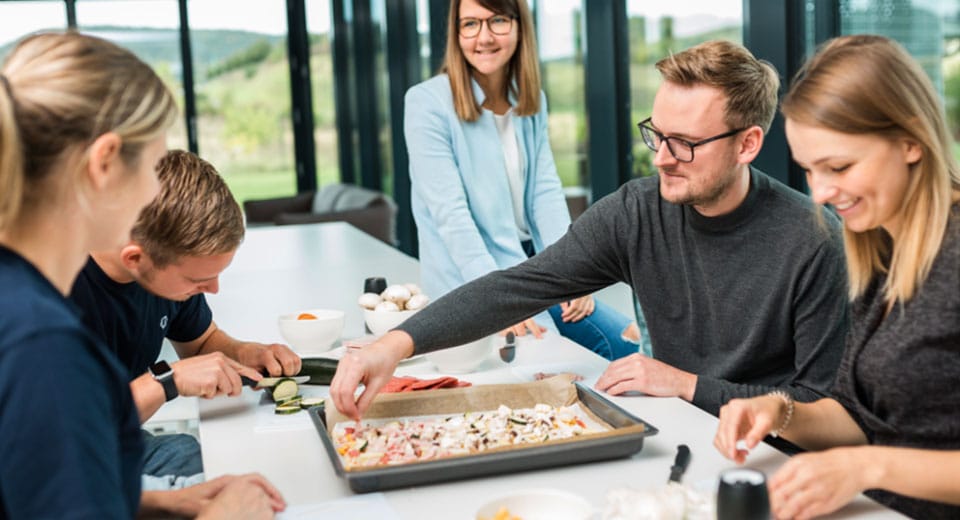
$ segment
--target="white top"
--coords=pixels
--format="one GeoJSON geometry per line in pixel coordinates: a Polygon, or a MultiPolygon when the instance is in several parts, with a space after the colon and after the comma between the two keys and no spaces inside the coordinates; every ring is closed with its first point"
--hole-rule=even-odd
{"type": "Polygon", "coordinates": [[[514,217],[520,240],[531,240],[529,228],[526,222],[524,208],[524,173],[512,117],[512,108],[502,115],[493,114],[502,145],[505,162],[505,167],[510,188],[514,217]]]}

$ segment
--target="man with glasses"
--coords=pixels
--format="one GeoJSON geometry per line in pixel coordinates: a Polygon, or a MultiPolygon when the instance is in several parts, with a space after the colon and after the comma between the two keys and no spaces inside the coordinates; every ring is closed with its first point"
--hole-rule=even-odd
{"type": "Polygon", "coordinates": [[[434,303],[379,340],[380,347],[342,360],[331,390],[336,406],[349,415],[361,414],[394,365],[404,357],[466,342],[560,301],[587,294],[619,281],[632,285],[646,318],[653,356],[634,354],[611,363],[595,386],[613,395],[631,391],[652,395],[681,397],[714,414],[730,399],[783,391],[782,398],[812,401],[822,397],[830,387],[843,350],[847,310],[844,260],[838,220],[806,197],[751,167],[776,111],[779,82],[776,71],[739,45],[713,40],[666,58],[656,64],[664,80],[656,93],[651,116],[640,123],[641,137],[654,154],[658,176],[631,181],[587,210],[554,245],[521,265],[480,278],[434,303]],[[353,391],[361,381],[368,387],[355,404],[353,391]]]}

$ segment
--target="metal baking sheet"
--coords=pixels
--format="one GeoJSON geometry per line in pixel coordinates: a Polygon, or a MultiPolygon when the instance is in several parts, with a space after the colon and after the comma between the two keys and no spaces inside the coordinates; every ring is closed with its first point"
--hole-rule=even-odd
{"type": "Polygon", "coordinates": [[[659,433],[657,428],[638,418],[586,387],[575,384],[580,404],[613,427],[614,434],[620,428],[643,425],[642,432],[635,428],[621,435],[589,436],[565,442],[532,445],[504,451],[497,451],[384,467],[362,468],[346,471],[327,428],[323,407],[310,408],[309,413],[337,474],[346,480],[353,492],[362,493],[500,474],[626,457],[641,451],[645,437],[659,433]]]}

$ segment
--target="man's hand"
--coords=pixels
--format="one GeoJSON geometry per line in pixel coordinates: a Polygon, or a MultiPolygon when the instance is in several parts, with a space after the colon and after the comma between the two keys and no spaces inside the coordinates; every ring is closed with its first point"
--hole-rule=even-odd
{"type": "Polygon", "coordinates": [[[223,476],[208,482],[180,490],[187,495],[184,501],[194,507],[199,505],[193,513],[184,516],[207,520],[234,519],[267,519],[274,518],[276,512],[283,511],[286,505],[279,491],[260,474],[252,473],[239,476],[223,476]]]}
{"type": "Polygon", "coordinates": [[[414,350],[413,340],[406,332],[394,330],[361,349],[349,349],[339,362],[337,370],[330,386],[330,394],[336,408],[346,416],[358,421],[369,406],[380,389],[390,380],[399,361],[413,354],[414,350]],[[364,384],[365,388],[358,398],[354,395],[360,384],[364,384]]]}
{"type": "Polygon", "coordinates": [[[595,388],[613,395],[618,395],[628,391],[638,391],[649,395],[663,397],[680,397],[688,401],[692,400],[696,388],[697,376],[681,370],[659,361],[640,354],[632,354],[611,363],[595,384],[595,388]]]}
{"type": "Polygon", "coordinates": [[[173,377],[180,395],[185,396],[195,396],[210,398],[223,394],[233,396],[239,395],[243,387],[240,377],[245,376],[256,381],[260,380],[263,376],[255,370],[245,366],[229,358],[221,352],[195,356],[175,362],[172,366],[174,372],[173,377]]]}
{"type": "Polygon", "coordinates": [[[533,334],[536,339],[541,339],[543,334],[547,329],[537,324],[533,318],[530,318],[526,320],[500,331],[499,336],[506,336],[508,332],[513,332],[515,336],[525,336],[528,330],[533,334]]]}
{"type": "Polygon", "coordinates": [[[595,303],[591,294],[583,297],[572,300],[560,304],[562,312],[561,315],[562,321],[566,323],[575,323],[591,315],[595,309],[595,303]]]}
{"type": "Polygon", "coordinates": [[[292,376],[298,374],[301,368],[301,358],[286,346],[281,344],[264,344],[251,342],[242,344],[237,350],[237,361],[246,366],[259,370],[265,370],[271,377],[282,376],[292,376]]]}

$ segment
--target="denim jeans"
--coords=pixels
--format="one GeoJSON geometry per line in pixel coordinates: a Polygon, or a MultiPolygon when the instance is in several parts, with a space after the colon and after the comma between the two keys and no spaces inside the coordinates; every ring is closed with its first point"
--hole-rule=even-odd
{"type": "Polygon", "coordinates": [[[146,475],[188,477],[203,472],[203,468],[199,442],[194,437],[186,434],[155,435],[143,430],[144,440],[144,467],[142,472],[146,475]]]}
{"type": "Polygon", "coordinates": [[[579,344],[605,358],[612,361],[626,356],[638,352],[638,345],[622,337],[622,333],[631,323],[630,319],[595,298],[595,309],[592,314],[577,322],[563,322],[561,317],[562,313],[560,305],[555,305],[548,310],[561,335],[579,344]]]}

